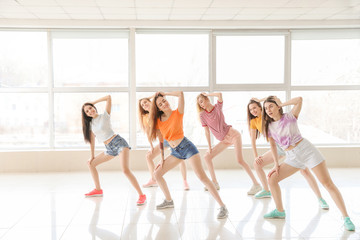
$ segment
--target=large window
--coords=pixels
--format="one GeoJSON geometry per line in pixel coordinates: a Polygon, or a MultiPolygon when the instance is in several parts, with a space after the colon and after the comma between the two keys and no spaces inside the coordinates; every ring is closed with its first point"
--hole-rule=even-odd
{"type": "Polygon", "coordinates": [[[48,78],[48,62],[47,37],[46,32],[36,32],[30,31],[24,32],[12,31],[0,31],[0,88],[19,87],[42,87],[47,86],[48,78]]]}
{"type": "Polygon", "coordinates": [[[285,37],[283,36],[216,36],[216,79],[218,84],[233,84],[246,83],[250,84],[279,83],[284,83],[285,37]]]}
{"type": "Polygon", "coordinates": [[[136,66],[137,86],[180,86],[184,87],[191,86],[208,86],[209,64],[209,37],[208,33],[198,34],[180,33],[162,33],[152,34],[139,32],[136,36],[136,66]]]}
{"type": "Polygon", "coordinates": [[[291,68],[292,75],[291,79],[293,85],[345,85],[360,84],[360,31],[338,31],[295,31],[293,35],[292,46],[292,70],[291,68]]]}
{"type": "MultiPolygon", "coordinates": [[[[81,107],[83,103],[111,94],[113,101],[111,118],[114,131],[124,137],[133,148],[149,147],[149,143],[138,122],[138,99],[152,95],[158,91],[183,91],[185,96],[184,132],[187,137],[199,147],[207,147],[207,141],[196,110],[196,96],[202,92],[222,92],[224,101],[223,110],[226,122],[241,132],[244,146],[250,146],[246,107],[251,97],[261,98],[273,94],[284,100],[301,95],[305,101],[299,119],[299,126],[303,136],[315,144],[340,145],[360,144],[360,129],[358,100],[360,93],[360,29],[292,30],[253,30],[249,31],[235,30],[149,30],[142,29],[118,30],[93,30],[89,29],[67,30],[0,30],[0,107],[2,114],[0,121],[0,150],[35,148],[55,149],[74,148],[88,148],[83,139],[81,121],[81,107]]],[[[177,108],[177,98],[168,96],[173,111],[177,108]]],[[[100,102],[97,106],[100,113],[104,111],[105,104],[100,102]]],[[[257,144],[268,146],[262,137],[257,144]]],[[[212,136],[213,143],[219,142],[212,136]]]]}

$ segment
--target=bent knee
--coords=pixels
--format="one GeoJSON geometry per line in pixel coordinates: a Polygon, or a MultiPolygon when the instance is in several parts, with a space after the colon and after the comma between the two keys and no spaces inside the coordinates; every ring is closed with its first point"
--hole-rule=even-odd
{"type": "Polygon", "coordinates": [[[270,185],[277,185],[279,182],[279,180],[277,176],[275,174],[277,173],[273,173],[268,179],[269,186],[270,185]]]}
{"type": "Polygon", "coordinates": [[[204,157],[205,161],[211,161],[212,159],[211,155],[209,154],[211,153],[206,152],[208,153],[205,153],[204,157]]]}

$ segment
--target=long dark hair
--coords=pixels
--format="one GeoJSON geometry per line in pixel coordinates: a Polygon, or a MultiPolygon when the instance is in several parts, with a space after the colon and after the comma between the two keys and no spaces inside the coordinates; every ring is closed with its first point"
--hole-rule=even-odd
{"type": "Polygon", "coordinates": [[[138,102],[138,112],[140,125],[143,131],[146,131],[146,128],[149,126],[145,126],[143,122],[143,119],[145,115],[149,114],[149,111],[147,111],[141,106],[141,102],[144,100],[146,100],[150,102],[151,104],[151,100],[149,98],[145,97],[146,98],[141,98],[138,102]]]}
{"type": "MultiPolygon", "coordinates": [[[[262,112],[262,107],[260,103],[256,101],[252,100],[250,100],[247,106],[247,120],[249,131],[250,133],[250,124],[251,120],[256,118],[257,117],[252,114],[251,113],[249,107],[252,104],[256,104],[259,108],[260,106],[260,108],[262,112]]],[[[261,134],[257,128],[256,131],[256,139],[259,138],[261,134]]]]}
{"type": "MultiPolygon", "coordinates": [[[[268,140],[269,135],[268,132],[269,128],[269,124],[275,121],[269,116],[268,116],[265,110],[265,103],[269,102],[274,103],[277,107],[278,105],[275,100],[274,96],[270,96],[264,101],[263,105],[262,118],[262,125],[263,133],[266,138],[267,142],[268,140]]],[[[279,110],[280,114],[283,115],[283,109],[282,106],[279,110]]]]}
{"type": "Polygon", "coordinates": [[[90,106],[94,107],[97,113],[97,110],[95,106],[91,103],[84,103],[82,107],[82,126],[84,139],[86,143],[91,143],[91,122],[93,118],[86,115],[85,111],[84,110],[85,106],[89,105],[90,106]]]}
{"type": "Polygon", "coordinates": [[[156,103],[156,100],[160,97],[165,97],[161,94],[156,94],[158,95],[155,95],[152,101],[149,120],[149,136],[151,141],[157,140],[156,139],[156,127],[157,121],[161,116],[164,112],[159,109],[156,103]]]}

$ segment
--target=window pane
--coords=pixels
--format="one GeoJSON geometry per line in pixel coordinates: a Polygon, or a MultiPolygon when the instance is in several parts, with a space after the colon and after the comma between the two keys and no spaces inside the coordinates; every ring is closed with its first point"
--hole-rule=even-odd
{"type": "MultiPolygon", "coordinates": [[[[224,103],[223,107],[223,111],[225,118],[226,123],[233,126],[232,127],[240,132],[242,136],[242,140],[243,144],[251,145],[250,135],[247,123],[247,105],[252,97],[261,98],[266,97],[271,95],[275,95],[281,99],[285,99],[285,92],[277,91],[268,92],[260,91],[252,92],[223,92],[223,99],[224,103]]],[[[266,140],[262,137],[257,140],[257,144],[265,144],[266,140]]],[[[214,138],[215,142],[216,143],[220,142],[214,138]]]]}
{"type": "Polygon", "coordinates": [[[43,87],[47,85],[48,73],[47,35],[46,32],[24,32],[0,31],[0,87],[43,87]]]}
{"type": "Polygon", "coordinates": [[[242,84],[275,83],[284,83],[284,62],[285,36],[216,36],[216,80],[217,84],[242,84]]]}
{"type": "MultiPolygon", "coordinates": [[[[203,146],[207,145],[205,135],[200,122],[196,108],[196,98],[199,93],[195,92],[184,92],[185,100],[185,111],[183,120],[184,132],[185,136],[190,140],[197,146],[203,146]]],[[[146,136],[141,130],[139,124],[137,120],[137,147],[150,147],[146,136]]],[[[178,103],[178,98],[176,97],[167,96],[167,100],[168,100],[171,106],[172,110],[177,109],[178,103]]],[[[140,98],[151,96],[154,92],[142,92],[137,94],[137,100],[142,99],[140,98]]],[[[154,144],[158,144],[157,140],[154,144]]],[[[137,116],[138,119],[138,113],[137,116]]]]}
{"type": "MultiPolygon", "coordinates": [[[[82,131],[82,127],[81,108],[84,103],[88,101],[93,101],[110,93],[56,93],[55,98],[54,118],[55,120],[55,147],[76,147],[80,146],[82,147],[87,146],[84,141],[82,131]]],[[[128,93],[111,93],[112,99],[111,121],[114,132],[119,134],[129,142],[129,118],[128,97],[128,93]]],[[[99,113],[103,113],[105,110],[105,102],[96,104],[99,113]]],[[[103,143],[99,143],[96,139],[96,145],[103,147],[103,143]]]]}
{"type": "Polygon", "coordinates": [[[319,39],[315,40],[292,40],[292,71],[292,85],[335,85],[360,84],[360,39],[336,39],[322,40],[319,39]]]}
{"type": "Polygon", "coordinates": [[[48,94],[44,93],[2,93],[0,96],[0,108],[2,112],[0,120],[0,149],[17,148],[42,147],[49,147],[49,135],[48,94]]]}
{"type": "Polygon", "coordinates": [[[296,91],[291,94],[294,96],[303,96],[303,103],[302,110],[299,117],[299,127],[303,136],[313,143],[330,144],[343,144],[347,143],[358,144],[360,143],[360,102],[358,100],[360,95],[360,91],[313,91],[309,92],[301,91],[296,91]]]}
{"type": "Polygon", "coordinates": [[[208,44],[209,38],[208,34],[136,34],[136,68],[137,86],[204,86],[208,84],[209,46],[208,44]]]}
{"type": "Polygon", "coordinates": [[[113,86],[121,87],[128,86],[128,38],[105,38],[83,39],[76,39],[72,38],[68,39],[62,38],[58,39],[54,38],[53,43],[54,73],[55,86],[63,87],[86,86],[84,87],[98,86],[102,87],[113,86]]]}

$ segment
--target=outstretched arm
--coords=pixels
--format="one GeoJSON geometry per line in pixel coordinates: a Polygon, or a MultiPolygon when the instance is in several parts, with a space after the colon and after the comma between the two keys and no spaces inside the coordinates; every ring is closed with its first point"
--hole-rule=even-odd
{"type": "Polygon", "coordinates": [[[92,103],[94,105],[100,102],[106,101],[106,108],[105,108],[109,115],[111,112],[111,95],[107,95],[92,102],[89,103],[92,103]]]}
{"type": "Polygon", "coordinates": [[[157,166],[156,168],[160,167],[161,169],[163,165],[165,160],[164,155],[164,140],[162,135],[159,129],[158,129],[156,133],[157,133],[157,136],[159,140],[160,152],[161,158],[160,162],[157,166]]]}
{"type": "Polygon", "coordinates": [[[213,96],[217,97],[219,102],[223,102],[222,93],[218,92],[210,93],[206,93],[205,92],[201,93],[202,95],[207,96],[213,96]]]}
{"type": "Polygon", "coordinates": [[[210,131],[208,126],[207,126],[205,127],[204,128],[206,137],[208,144],[209,153],[211,153],[212,150],[211,143],[210,135],[210,131]]]}

